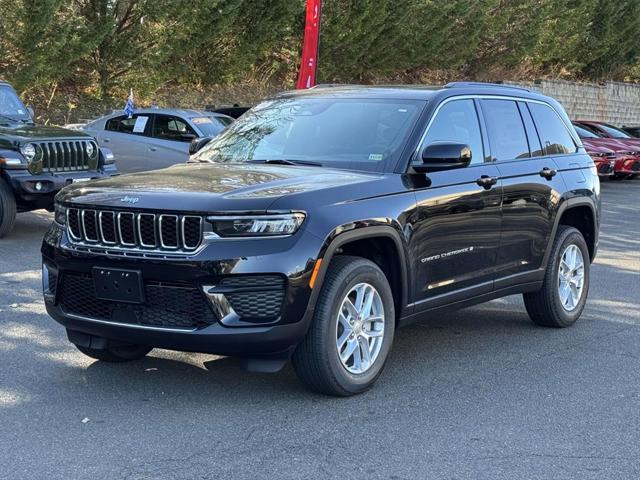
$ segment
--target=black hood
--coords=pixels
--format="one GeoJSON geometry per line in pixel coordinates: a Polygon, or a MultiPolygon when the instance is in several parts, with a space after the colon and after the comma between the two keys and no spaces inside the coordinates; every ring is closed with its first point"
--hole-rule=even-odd
{"type": "Polygon", "coordinates": [[[318,167],[245,164],[181,164],[166,169],[125,175],[94,181],[89,184],[78,184],[63,189],[57,197],[59,201],[72,204],[95,205],[120,209],[127,208],[200,212],[233,211],[264,211],[275,201],[284,196],[314,192],[379,180],[381,175],[318,167]]]}
{"type": "Polygon", "coordinates": [[[0,146],[7,147],[12,145],[23,144],[32,141],[64,139],[69,139],[73,138],[80,139],[92,138],[88,134],[81,131],[72,130],[56,127],[45,126],[30,124],[14,124],[9,126],[5,125],[0,125],[0,146]]]}

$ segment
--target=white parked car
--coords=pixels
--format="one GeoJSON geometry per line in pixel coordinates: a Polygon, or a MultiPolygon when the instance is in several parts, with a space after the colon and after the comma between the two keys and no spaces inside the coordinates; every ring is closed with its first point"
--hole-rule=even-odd
{"type": "Polygon", "coordinates": [[[122,112],[115,112],[89,123],[81,128],[95,137],[100,145],[109,148],[114,154],[120,173],[127,173],[154,170],[185,162],[189,159],[189,145],[193,139],[216,136],[235,120],[231,117],[216,113],[182,109],[167,109],[151,108],[149,109],[138,109],[130,118],[122,112]]]}

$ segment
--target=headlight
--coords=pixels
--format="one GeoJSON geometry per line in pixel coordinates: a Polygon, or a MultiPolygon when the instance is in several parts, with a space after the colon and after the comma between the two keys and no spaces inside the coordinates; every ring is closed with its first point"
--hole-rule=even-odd
{"type": "Polygon", "coordinates": [[[21,152],[24,158],[29,162],[33,161],[36,157],[37,155],[37,151],[36,146],[30,143],[23,145],[20,149],[21,152]]]}
{"type": "Polygon", "coordinates": [[[86,146],[86,151],[88,156],[92,158],[94,157],[97,152],[97,150],[93,142],[88,142],[86,146]]]}
{"type": "Polygon", "coordinates": [[[280,214],[245,216],[213,216],[207,217],[207,221],[212,224],[212,227],[215,234],[221,237],[254,237],[277,236],[285,236],[294,234],[299,228],[305,219],[305,213],[291,213],[289,214],[280,214]]]}
{"type": "Polygon", "coordinates": [[[58,224],[62,226],[66,225],[66,215],[67,211],[66,207],[63,206],[56,203],[55,206],[54,221],[58,224]]]}

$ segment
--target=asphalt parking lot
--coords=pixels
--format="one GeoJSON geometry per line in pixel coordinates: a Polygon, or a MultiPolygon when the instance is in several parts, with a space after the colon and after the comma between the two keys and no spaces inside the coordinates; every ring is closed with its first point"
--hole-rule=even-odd
{"type": "Polygon", "coordinates": [[[143,361],[117,365],[100,363],[83,356],[67,342],[63,328],[47,317],[41,298],[39,245],[51,215],[41,212],[20,215],[14,234],[0,244],[0,479],[165,479],[350,478],[637,479],[640,473],[640,180],[603,183],[604,214],[599,255],[592,270],[590,298],[584,316],[573,328],[558,330],[535,327],[529,320],[518,296],[438,317],[399,331],[388,367],[372,391],[354,398],[338,399],[312,395],[301,386],[290,367],[278,375],[247,374],[235,359],[155,350],[143,361]]]}

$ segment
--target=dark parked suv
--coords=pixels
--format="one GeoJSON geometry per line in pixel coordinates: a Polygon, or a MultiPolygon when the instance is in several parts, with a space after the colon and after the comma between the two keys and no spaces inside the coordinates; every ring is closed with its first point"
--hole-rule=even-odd
{"type": "Polygon", "coordinates": [[[128,175],[65,188],[57,197],[55,219],[42,244],[44,297],[49,314],[67,328],[68,338],[85,354],[104,361],[127,361],[142,357],[154,347],[243,357],[249,370],[278,371],[290,357],[302,382],[317,391],[338,396],[363,392],[376,381],[390,353],[396,327],[434,314],[522,292],[528,313],[536,325],[570,327],[584,310],[589,284],[589,269],[598,248],[600,189],[596,170],[561,106],[553,99],[521,89],[487,84],[459,83],[440,88],[331,86],[283,94],[258,105],[184,164],[151,173],[128,175]]]}
{"type": "Polygon", "coordinates": [[[34,121],[31,109],[26,108],[10,84],[0,81],[0,239],[12,230],[17,213],[43,208],[53,210],[55,194],[66,185],[117,174],[113,154],[107,149],[99,148],[94,138],[85,133],[60,128],[36,125],[34,121]]]}

